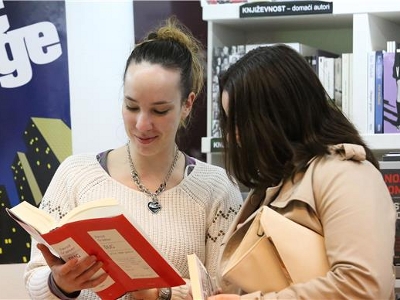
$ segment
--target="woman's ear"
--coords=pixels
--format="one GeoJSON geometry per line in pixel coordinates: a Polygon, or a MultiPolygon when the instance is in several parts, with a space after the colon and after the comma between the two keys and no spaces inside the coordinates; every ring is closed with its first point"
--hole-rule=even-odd
{"type": "Polygon", "coordinates": [[[194,102],[196,98],[196,94],[193,92],[192,92],[188,95],[187,99],[183,105],[182,109],[181,118],[183,120],[185,120],[189,115],[192,109],[194,102]]]}

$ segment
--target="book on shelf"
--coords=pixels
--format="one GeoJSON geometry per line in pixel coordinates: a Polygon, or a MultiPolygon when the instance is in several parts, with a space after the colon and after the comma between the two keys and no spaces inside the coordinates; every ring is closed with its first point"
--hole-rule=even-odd
{"type": "Polygon", "coordinates": [[[375,130],[374,128],[375,118],[375,84],[376,62],[376,51],[372,51],[367,54],[367,134],[373,134],[375,130]]]}
{"type": "Polygon", "coordinates": [[[383,56],[383,65],[384,63],[383,72],[383,102],[384,106],[383,119],[383,133],[400,133],[400,131],[397,127],[398,110],[397,97],[397,85],[396,80],[393,76],[393,71],[395,60],[395,52],[385,52],[383,56]]]}
{"type": "Polygon", "coordinates": [[[334,59],[336,58],[323,56],[318,56],[317,71],[318,69],[318,76],[327,93],[330,98],[334,100],[334,59]]]}
{"type": "Polygon", "coordinates": [[[125,212],[115,199],[107,198],[86,203],[74,208],[57,222],[48,213],[25,201],[7,210],[8,214],[36,240],[47,245],[65,261],[75,258],[81,258],[91,255],[96,255],[98,259],[103,262],[103,267],[93,276],[98,276],[105,272],[109,275],[104,282],[92,289],[101,299],[115,299],[132,290],[154,288],[170,287],[185,284],[183,279],[176,270],[156,248],[152,242],[134,221],[125,212]]]}
{"type": "Polygon", "coordinates": [[[192,294],[192,299],[197,300],[207,300],[211,296],[217,294],[218,290],[217,286],[216,279],[211,277],[208,272],[206,268],[197,255],[195,253],[187,255],[189,274],[191,282],[192,294]]]}
{"type": "Polygon", "coordinates": [[[383,59],[384,51],[379,50],[375,52],[376,56],[375,57],[375,85],[374,118],[374,131],[371,133],[383,133],[383,97],[384,93],[383,80],[383,59]]]}
{"type": "Polygon", "coordinates": [[[342,111],[348,118],[352,118],[353,84],[353,79],[352,81],[353,73],[353,53],[342,53],[342,111]]]}
{"type": "Polygon", "coordinates": [[[382,174],[384,180],[388,188],[390,194],[393,200],[394,205],[397,213],[396,228],[395,242],[394,249],[394,263],[396,270],[396,277],[399,278],[400,276],[400,153],[398,153],[397,160],[380,161],[380,170],[382,174]]]}
{"type": "Polygon", "coordinates": [[[342,109],[342,58],[340,57],[336,57],[338,58],[334,58],[334,101],[337,106],[341,109],[342,109]]]}

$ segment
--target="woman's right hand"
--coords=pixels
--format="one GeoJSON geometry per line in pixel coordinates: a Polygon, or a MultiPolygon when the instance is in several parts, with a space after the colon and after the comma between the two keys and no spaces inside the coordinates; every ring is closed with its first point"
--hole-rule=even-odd
{"type": "Polygon", "coordinates": [[[92,278],[95,273],[103,266],[102,262],[97,260],[96,256],[92,255],[81,259],[75,258],[65,262],[60,258],[56,256],[43,244],[38,244],[37,247],[41,252],[51,270],[54,281],[57,285],[64,293],[68,294],[85,289],[93,288],[103,282],[108,277],[106,272],[95,278],[92,278]]]}

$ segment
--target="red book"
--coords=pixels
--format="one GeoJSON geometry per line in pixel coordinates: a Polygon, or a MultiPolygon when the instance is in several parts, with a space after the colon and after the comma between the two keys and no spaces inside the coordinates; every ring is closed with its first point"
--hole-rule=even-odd
{"type": "Polygon", "coordinates": [[[89,255],[96,255],[103,263],[103,267],[95,276],[105,272],[109,275],[103,283],[93,289],[101,299],[115,299],[130,291],[141,289],[169,287],[185,284],[185,282],[175,269],[162,255],[134,221],[125,214],[122,207],[113,199],[103,199],[83,204],[73,209],[57,223],[44,211],[26,202],[22,202],[12,208],[7,210],[10,216],[15,220],[40,243],[44,243],[51,247],[62,259],[66,261],[75,257],[85,257],[89,255]]]}

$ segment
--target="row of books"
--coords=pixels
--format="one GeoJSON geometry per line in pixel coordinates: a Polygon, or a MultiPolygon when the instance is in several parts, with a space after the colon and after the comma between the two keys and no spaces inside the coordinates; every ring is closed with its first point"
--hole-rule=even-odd
{"type": "Polygon", "coordinates": [[[400,74],[399,70],[400,64],[400,42],[387,41],[387,49],[368,52],[368,78],[367,82],[368,94],[367,100],[368,105],[367,118],[367,133],[400,133],[400,92],[397,85],[400,84],[400,74]]]}
{"type": "MultiPolygon", "coordinates": [[[[304,56],[318,75],[329,96],[342,110],[350,119],[352,95],[352,53],[343,53],[341,55],[313,47],[299,43],[283,43],[291,47],[304,56]]],[[[260,46],[266,46],[274,44],[249,44],[245,45],[236,45],[219,47],[215,47],[213,55],[212,70],[212,112],[211,137],[220,137],[220,133],[218,119],[219,112],[218,101],[219,92],[218,81],[218,76],[226,70],[246,53],[260,46]]]]}

